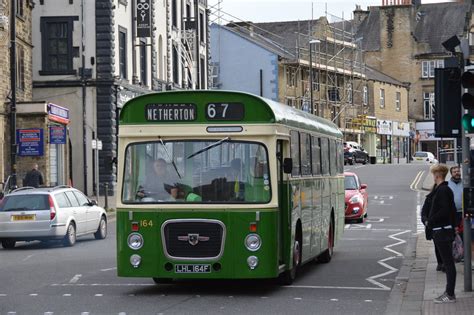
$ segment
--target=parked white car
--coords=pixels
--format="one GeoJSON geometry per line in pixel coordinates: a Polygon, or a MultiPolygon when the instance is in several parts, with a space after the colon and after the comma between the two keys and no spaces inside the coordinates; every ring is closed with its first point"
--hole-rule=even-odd
{"type": "Polygon", "coordinates": [[[57,239],[62,240],[65,246],[73,246],[76,241],[76,237],[93,233],[96,239],[105,239],[107,234],[107,215],[105,210],[97,205],[96,201],[88,199],[83,193],[76,189],[66,186],[59,186],[52,188],[43,188],[23,187],[13,191],[2,199],[0,203],[0,241],[3,248],[8,249],[14,248],[17,241],[25,241],[57,239]]]}
{"type": "Polygon", "coordinates": [[[413,157],[413,162],[416,163],[427,163],[434,164],[438,163],[438,161],[433,154],[433,153],[425,151],[418,151],[417,153],[416,151],[413,157]]]}

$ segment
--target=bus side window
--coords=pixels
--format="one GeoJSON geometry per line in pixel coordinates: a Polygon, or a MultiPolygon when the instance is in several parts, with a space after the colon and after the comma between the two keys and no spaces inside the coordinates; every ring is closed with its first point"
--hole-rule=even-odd
{"type": "Polygon", "coordinates": [[[293,163],[292,176],[298,176],[301,174],[300,169],[300,152],[299,133],[296,131],[290,131],[291,143],[291,156],[293,163]]]}
{"type": "Polygon", "coordinates": [[[321,173],[321,156],[320,139],[316,137],[313,136],[311,139],[312,162],[313,168],[312,167],[313,175],[320,175],[321,173]]]}
{"type": "Polygon", "coordinates": [[[329,173],[329,158],[330,158],[329,154],[329,150],[328,139],[326,138],[320,138],[321,150],[321,157],[322,171],[322,175],[328,175],[329,173]]]}

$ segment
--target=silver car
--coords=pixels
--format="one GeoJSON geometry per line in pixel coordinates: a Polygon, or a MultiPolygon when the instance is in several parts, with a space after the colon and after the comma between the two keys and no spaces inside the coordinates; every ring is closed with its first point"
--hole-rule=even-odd
{"type": "Polygon", "coordinates": [[[59,186],[52,188],[39,188],[25,187],[17,189],[4,197],[0,203],[0,241],[4,249],[14,248],[17,241],[49,240],[54,239],[62,240],[65,246],[74,246],[77,236],[93,233],[96,239],[104,239],[107,234],[107,215],[105,210],[97,205],[95,201],[88,198],[79,190],[66,186],[59,186]]]}

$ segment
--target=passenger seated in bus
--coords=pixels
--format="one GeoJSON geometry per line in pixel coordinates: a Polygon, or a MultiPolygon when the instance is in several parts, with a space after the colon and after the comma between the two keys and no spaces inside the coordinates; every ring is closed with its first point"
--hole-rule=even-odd
{"type": "Polygon", "coordinates": [[[145,198],[150,198],[154,200],[168,200],[172,198],[171,191],[165,189],[165,185],[169,185],[174,186],[178,178],[176,174],[171,172],[165,160],[160,158],[153,162],[153,174],[147,174],[147,175],[143,184],[139,186],[138,193],[137,191],[136,196],[140,199],[145,198]]]}

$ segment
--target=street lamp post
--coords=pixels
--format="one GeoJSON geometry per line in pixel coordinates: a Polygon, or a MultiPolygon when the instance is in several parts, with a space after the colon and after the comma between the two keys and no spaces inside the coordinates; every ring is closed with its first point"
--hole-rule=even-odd
{"type": "Polygon", "coordinates": [[[10,188],[14,188],[17,184],[16,173],[16,152],[17,148],[16,143],[16,70],[17,72],[16,65],[16,0],[11,0],[10,9],[10,16],[11,20],[10,25],[10,42],[11,40],[10,49],[10,87],[11,91],[10,110],[10,146],[11,166],[10,170],[11,174],[10,188]]]}
{"type": "MultiPolygon", "coordinates": [[[[318,43],[320,43],[320,40],[310,40],[309,43],[309,79],[310,85],[309,83],[310,93],[310,113],[313,114],[314,114],[313,100],[313,72],[312,53],[312,45],[318,43]]],[[[318,113],[317,113],[319,116],[319,105],[318,108],[318,113]]]]}

